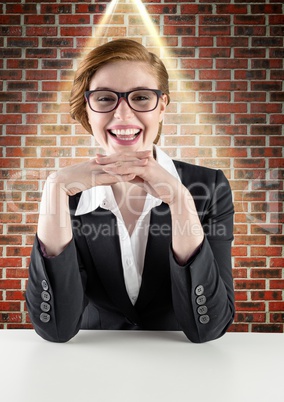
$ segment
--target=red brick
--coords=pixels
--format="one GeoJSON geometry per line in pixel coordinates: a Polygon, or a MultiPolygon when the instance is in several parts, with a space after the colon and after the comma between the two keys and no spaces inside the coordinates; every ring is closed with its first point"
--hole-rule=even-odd
{"type": "Polygon", "coordinates": [[[176,14],[177,10],[177,6],[176,4],[164,5],[154,5],[150,4],[146,6],[148,13],[153,14],[176,14]]]}
{"type": "Polygon", "coordinates": [[[217,101],[223,102],[227,101],[228,103],[230,100],[230,93],[228,92],[200,92],[199,95],[199,101],[204,102],[208,102],[212,101],[219,102],[217,101]]]}
{"type": "Polygon", "coordinates": [[[1,279],[0,280],[0,288],[3,289],[7,290],[10,289],[20,289],[21,287],[21,281],[19,280],[13,280],[5,279],[7,280],[1,279]]]}
{"type": "Polygon", "coordinates": [[[164,24],[167,25],[179,25],[177,26],[186,25],[194,25],[196,20],[194,15],[189,15],[184,14],[180,15],[168,15],[170,16],[165,15],[164,20],[164,24]]]}
{"type": "MultiPolygon", "coordinates": [[[[14,301],[12,300],[18,301],[16,300],[24,301],[25,299],[25,295],[23,291],[14,291],[7,290],[6,293],[6,300],[9,301],[14,301]]],[[[17,288],[12,288],[15,289],[17,288]]]]}
{"type": "Polygon", "coordinates": [[[253,324],[252,327],[252,332],[261,332],[270,333],[268,332],[275,333],[282,333],[283,331],[283,325],[261,324],[253,324]]]}
{"type": "Polygon", "coordinates": [[[265,280],[247,280],[241,279],[243,280],[235,280],[235,289],[245,289],[249,290],[254,289],[265,289],[265,280]]]}
{"type": "Polygon", "coordinates": [[[199,51],[199,56],[202,58],[208,58],[212,59],[217,58],[228,58],[230,57],[231,49],[229,48],[222,48],[218,47],[220,48],[201,48],[199,51]]]}
{"type": "Polygon", "coordinates": [[[257,247],[251,246],[251,255],[254,256],[281,256],[282,254],[282,248],[280,247],[257,247]]]}
{"type": "Polygon", "coordinates": [[[57,36],[58,28],[56,27],[51,27],[43,26],[45,27],[39,26],[27,26],[26,29],[26,35],[29,36],[35,36],[33,37],[41,36],[45,37],[50,36],[57,36]]]}
{"type": "Polygon", "coordinates": [[[41,14],[60,14],[58,15],[67,14],[71,14],[72,12],[72,5],[70,4],[52,4],[48,3],[50,4],[41,4],[41,9],[40,7],[41,14]]]}
{"type": "Polygon", "coordinates": [[[89,15],[83,14],[71,15],[67,14],[65,15],[59,15],[59,24],[62,25],[76,25],[80,26],[81,25],[90,24],[91,20],[91,16],[89,15]]]}
{"type": "Polygon", "coordinates": [[[233,246],[232,251],[232,255],[235,256],[247,256],[247,247],[238,246],[237,248],[237,246],[233,246]]]}
{"type": "Polygon", "coordinates": [[[237,59],[217,59],[216,62],[216,68],[219,69],[241,69],[247,69],[248,65],[248,60],[242,59],[241,60],[237,59]]]}
{"type": "Polygon", "coordinates": [[[27,25],[54,25],[55,23],[55,15],[47,15],[49,14],[43,15],[38,15],[34,14],[36,15],[25,15],[24,18],[24,24],[27,25]]]}
{"type": "Polygon", "coordinates": [[[36,14],[37,10],[36,9],[36,4],[9,4],[9,2],[6,6],[6,13],[9,14],[36,14]]]}
{"type": "Polygon", "coordinates": [[[225,36],[229,36],[230,34],[230,29],[229,25],[219,26],[221,25],[215,25],[217,26],[211,25],[204,25],[202,26],[203,25],[199,26],[199,35],[202,36],[220,36],[224,35],[225,36]]]}
{"type": "Polygon", "coordinates": [[[20,311],[20,302],[8,301],[10,302],[3,301],[2,303],[0,300],[0,311],[20,311]]]}
{"type": "Polygon", "coordinates": [[[185,35],[194,36],[195,34],[195,27],[193,26],[165,26],[164,29],[164,34],[167,35],[178,35],[182,36],[185,35]]]}
{"type": "Polygon", "coordinates": [[[272,313],[274,314],[270,314],[270,322],[273,323],[283,323],[284,321],[284,313],[272,313]]]}
{"type": "Polygon", "coordinates": [[[281,4],[255,4],[251,5],[251,13],[254,14],[281,14],[282,12],[282,8],[281,4]]]}
{"type": "Polygon", "coordinates": [[[266,265],[266,259],[261,257],[257,258],[256,257],[252,258],[246,257],[247,258],[241,257],[235,257],[235,266],[242,267],[254,267],[252,268],[259,267],[265,267],[266,265]]]}
{"type": "Polygon", "coordinates": [[[283,268],[284,266],[284,258],[271,258],[270,261],[270,267],[276,267],[283,268]]]}
{"type": "Polygon", "coordinates": [[[276,311],[283,312],[284,310],[284,302],[282,301],[280,302],[269,302],[269,311],[276,311]]]}
{"type": "Polygon", "coordinates": [[[18,313],[0,313],[0,322],[9,323],[7,322],[20,323],[22,320],[22,314],[18,313]]]}
{"type": "Polygon", "coordinates": [[[236,235],[235,238],[235,242],[233,242],[237,245],[242,245],[246,244],[257,245],[257,244],[262,245],[266,244],[266,240],[265,236],[261,235],[249,235],[245,236],[241,235],[236,235]]]}
{"type": "Polygon", "coordinates": [[[187,47],[187,46],[192,47],[197,47],[199,48],[204,47],[213,46],[213,38],[211,37],[182,37],[182,46],[187,47]]]}
{"type": "Polygon", "coordinates": [[[271,268],[265,269],[257,269],[257,268],[251,270],[251,277],[254,278],[281,278],[281,269],[275,269],[271,268]]]}
{"type": "Polygon", "coordinates": [[[263,26],[251,25],[247,25],[249,26],[235,26],[234,29],[234,34],[236,37],[241,36],[265,36],[266,32],[266,28],[263,24],[263,26]]]}
{"type": "Polygon", "coordinates": [[[269,18],[269,25],[279,25],[283,26],[284,24],[284,16],[282,15],[270,15],[269,18]]]}
{"type": "Polygon", "coordinates": [[[228,332],[248,332],[248,324],[236,324],[234,323],[229,327],[228,332]]]}
{"type": "Polygon", "coordinates": [[[226,79],[230,79],[230,71],[211,70],[202,70],[204,71],[200,71],[199,78],[202,80],[215,80],[222,79],[222,80],[226,79]]]}
{"type": "Polygon", "coordinates": [[[282,292],[280,291],[252,291],[251,294],[251,299],[254,300],[282,300],[282,292]]]}
{"type": "Polygon", "coordinates": [[[239,24],[243,26],[244,25],[265,25],[265,16],[263,15],[238,15],[234,16],[234,24],[238,25],[239,24]]]}
{"type": "Polygon", "coordinates": [[[270,289],[279,289],[284,290],[284,278],[283,280],[281,279],[272,279],[269,281],[270,289]]]}
{"type": "MultiPolygon", "coordinates": [[[[248,299],[248,295],[247,291],[243,291],[235,290],[235,301],[247,301],[248,299]]],[[[239,321],[239,319],[236,320],[239,321]]]]}
{"type": "Polygon", "coordinates": [[[243,48],[236,48],[234,52],[235,59],[236,58],[265,58],[265,49],[263,48],[253,48],[255,49],[249,48],[251,49],[243,48]]]}
{"type": "Polygon", "coordinates": [[[248,322],[246,323],[255,322],[264,322],[266,321],[266,317],[265,313],[236,313],[235,320],[235,321],[240,322],[248,322]]]}
{"type": "Polygon", "coordinates": [[[253,301],[255,302],[235,302],[237,311],[265,311],[265,304],[262,300],[262,302],[257,302],[253,301]]]}
{"type": "Polygon", "coordinates": [[[252,100],[256,102],[265,102],[266,100],[266,92],[257,92],[259,93],[251,92],[244,92],[240,91],[235,93],[235,102],[251,102],[252,100]]]}
{"type": "Polygon", "coordinates": [[[247,111],[247,104],[243,103],[218,103],[216,106],[216,112],[219,113],[246,113],[247,111]]]}
{"type": "Polygon", "coordinates": [[[6,248],[6,252],[7,256],[22,256],[20,257],[30,256],[31,252],[31,247],[21,247],[7,246],[6,248]]]}
{"type": "Polygon", "coordinates": [[[7,268],[6,270],[6,274],[7,278],[12,279],[17,278],[22,279],[24,278],[28,278],[28,270],[26,268],[28,267],[25,267],[17,269],[7,268]]]}
{"type": "Polygon", "coordinates": [[[197,15],[204,14],[211,14],[212,12],[212,5],[210,4],[203,4],[205,5],[197,4],[181,4],[181,14],[191,14],[189,15],[195,14],[199,14],[197,15]]]}

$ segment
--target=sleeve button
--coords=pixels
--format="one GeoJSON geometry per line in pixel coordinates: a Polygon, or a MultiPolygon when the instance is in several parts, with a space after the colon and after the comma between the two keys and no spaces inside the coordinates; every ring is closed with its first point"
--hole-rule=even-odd
{"type": "Polygon", "coordinates": [[[198,314],[202,315],[207,313],[208,309],[207,306],[203,305],[201,306],[199,306],[197,310],[198,314]]]}
{"type": "Polygon", "coordinates": [[[41,313],[40,316],[40,320],[44,323],[48,323],[50,320],[50,315],[46,313],[41,313]]]}
{"type": "Polygon", "coordinates": [[[41,284],[44,291],[47,291],[49,288],[48,284],[46,280],[42,280],[41,284]]]}
{"type": "Polygon", "coordinates": [[[210,321],[210,317],[207,315],[201,315],[199,318],[200,323],[202,324],[206,324],[210,321]]]}
{"type": "Polygon", "coordinates": [[[49,312],[51,307],[50,304],[46,303],[47,302],[42,302],[40,306],[41,310],[44,312],[49,312]]]}
{"type": "Polygon", "coordinates": [[[51,297],[49,293],[47,291],[43,291],[41,294],[42,301],[43,299],[46,303],[47,302],[49,301],[51,297]]]}
{"type": "Polygon", "coordinates": [[[199,305],[204,305],[206,302],[206,297],[203,295],[200,296],[196,298],[196,303],[199,305]]]}
{"type": "Polygon", "coordinates": [[[203,295],[204,291],[204,287],[202,285],[198,285],[195,290],[195,294],[198,296],[199,296],[203,295]]]}

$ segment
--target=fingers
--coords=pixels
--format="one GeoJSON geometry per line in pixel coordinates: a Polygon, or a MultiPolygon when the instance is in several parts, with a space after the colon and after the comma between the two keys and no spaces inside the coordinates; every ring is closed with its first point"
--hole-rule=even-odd
{"type": "Polygon", "coordinates": [[[115,154],[107,156],[97,155],[96,159],[96,163],[99,168],[106,173],[113,175],[123,176],[132,174],[134,179],[134,177],[143,173],[142,169],[146,166],[148,162],[148,158],[152,152],[149,151],[138,151],[140,152],[135,152],[120,154],[115,154]]]}
{"type": "Polygon", "coordinates": [[[121,182],[128,182],[134,180],[135,176],[136,175],[131,173],[129,174],[118,175],[114,174],[110,174],[106,172],[96,174],[95,183],[96,186],[106,185],[110,185],[115,184],[121,182]]]}
{"type": "Polygon", "coordinates": [[[132,162],[142,160],[150,157],[152,153],[152,152],[148,150],[146,151],[140,151],[134,152],[120,153],[109,155],[96,154],[96,162],[101,165],[105,165],[122,162],[132,162]]]}
{"type": "Polygon", "coordinates": [[[138,176],[142,177],[145,172],[145,167],[146,163],[140,164],[143,162],[131,162],[130,164],[125,162],[126,163],[119,164],[121,163],[116,163],[112,165],[102,166],[102,170],[107,173],[109,174],[121,176],[122,175],[126,175],[133,174],[134,176],[138,176]]]}

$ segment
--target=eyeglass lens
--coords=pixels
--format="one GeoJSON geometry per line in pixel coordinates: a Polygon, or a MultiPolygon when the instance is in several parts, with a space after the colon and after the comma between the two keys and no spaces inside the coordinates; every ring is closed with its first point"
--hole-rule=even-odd
{"type": "MultiPolygon", "coordinates": [[[[143,112],[150,111],[156,108],[159,99],[158,94],[151,90],[139,90],[133,91],[129,93],[127,98],[129,106],[134,110],[143,112]]],[[[117,106],[119,99],[118,95],[112,91],[102,90],[98,90],[93,92],[89,95],[89,104],[92,110],[98,112],[106,112],[114,110],[117,106]]]]}

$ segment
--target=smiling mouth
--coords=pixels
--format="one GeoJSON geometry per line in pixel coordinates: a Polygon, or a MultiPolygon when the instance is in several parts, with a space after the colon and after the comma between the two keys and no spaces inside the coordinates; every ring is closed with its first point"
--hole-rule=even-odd
{"type": "Polygon", "coordinates": [[[112,136],[116,137],[121,140],[126,141],[130,141],[135,139],[142,131],[141,129],[115,129],[113,130],[108,130],[108,131],[112,136]]]}

